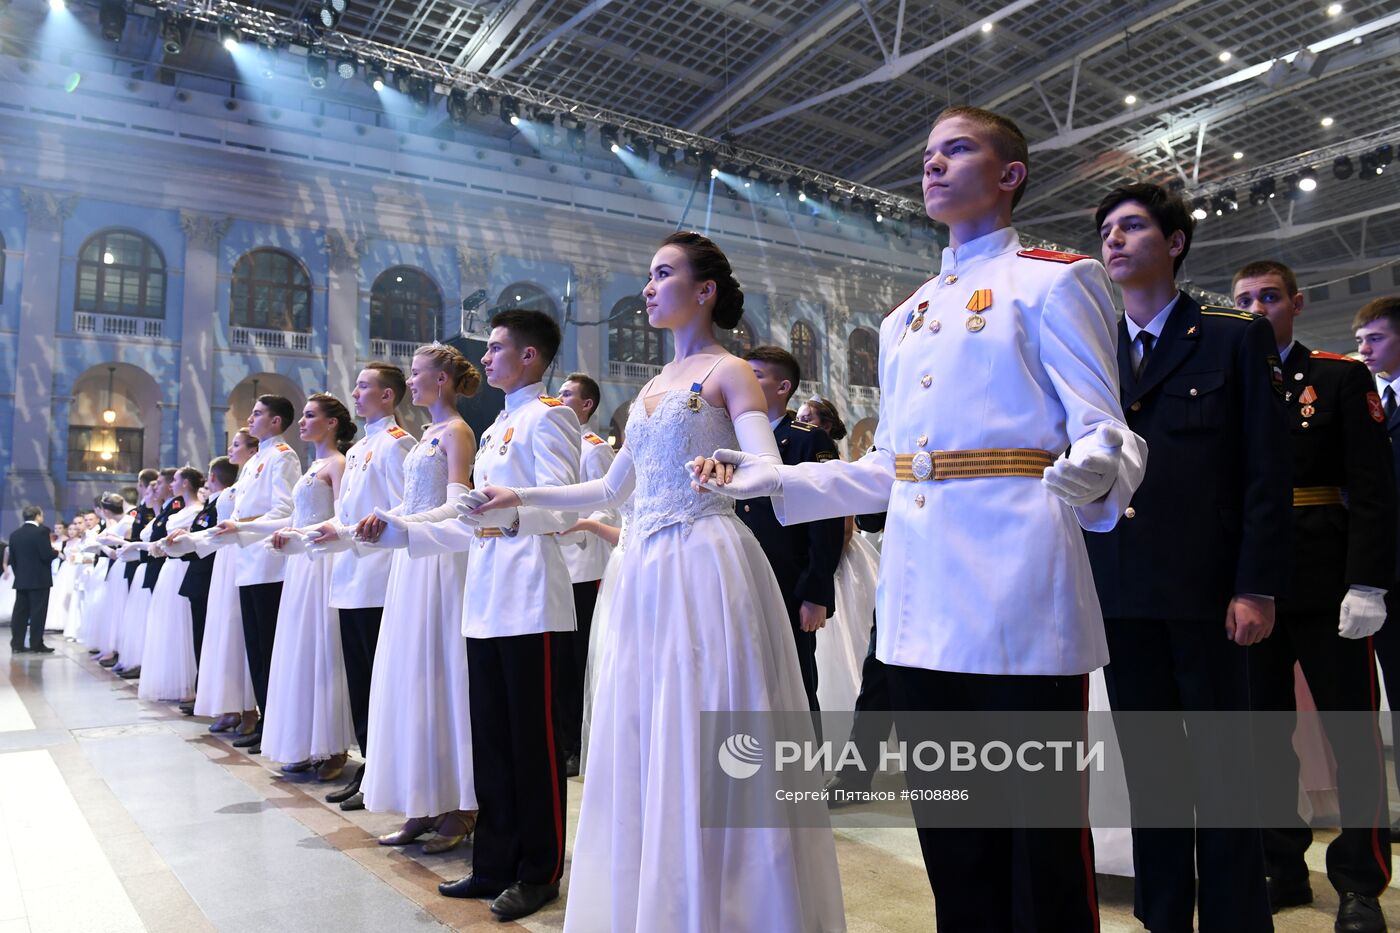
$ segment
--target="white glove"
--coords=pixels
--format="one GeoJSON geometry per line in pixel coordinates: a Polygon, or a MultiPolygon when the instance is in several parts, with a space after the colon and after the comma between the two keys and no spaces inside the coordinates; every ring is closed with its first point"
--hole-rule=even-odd
{"type": "Polygon", "coordinates": [[[192,539],[190,535],[182,535],[172,540],[168,540],[163,544],[163,548],[166,553],[173,557],[181,557],[189,554],[195,551],[196,542],[192,539]]]}
{"type": "Polygon", "coordinates": [[[1338,633],[1342,638],[1359,639],[1374,635],[1382,626],[1386,619],[1385,590],[1372,587],[1352,585],[1341,603],[1338,633]]]}
{"type": "MultiPolygon", "coordinates": [[[[746,499],[772,496],[782,491],[781,474],[776,465],[759,455],[731,449],[717,449],[712,456],[717,462],[735,465],[736,469],[731,482],[723,486],[716,486],[709,480],[700,486],[705,490],[722,494],[735,499],[746,499]]],[[[684,468],[693,475],[689,461],[684,468]]]]}
{"type": "Polygon", "coordinates": [[[300,554],[306,552],[308,545],[306,536],[296,529],[285,529],[269,537],[263,544],[270,551],[286,555],[300,554]],[[282,535],[283,543],[280,549],[274,548],[273,539],[276,535],[282,535]]]}
{"type": "Polygon", "coordinates": [[[149,546],[148,551],[150,555],[154,557],[163,558],[166,556],[166,552],[163,546],[160,542],[152,542],[149,546]]]}
{"type": "Polygon", "coordinates": [[[488,501],[488,496],[480,490],[470,490],[458,496],[455,507],[459,520],[472,527],[487,528],[510,528],[518,524],[519,518],[519,508],[513,506],[473,515],[473,510],[488,501]]]}
{"type": "Polygon", "coordinates": [[[117,559],[123,562],[135,562],[140,560],[141,552],[142,549],[132,542],[126,542],[117,552],[117,559]]]}
{"type": "Polygon", "coordinates": [[[362,546],[374,548],[397,549],[408,548],[407,524],[402,517],[377,507],[374,512],[375,517],[385,523],[385,527],[377,540],[372,542],[367,540],[362,541],[362,546]]]}
{"type": "Polygon", "coordinates": [[[1049,490],[1068,504],[1075,507],[1087,506],[1101,498],[1111,490],[1118,476],[1119,464],[1119,452],[1123,443],[1122,434],[1115,428],[1105,425],[1098,430],[1097,436],[1072,448],[1067,455],[1063,456],[1044,471],[1042,481],[1049,490]]]}

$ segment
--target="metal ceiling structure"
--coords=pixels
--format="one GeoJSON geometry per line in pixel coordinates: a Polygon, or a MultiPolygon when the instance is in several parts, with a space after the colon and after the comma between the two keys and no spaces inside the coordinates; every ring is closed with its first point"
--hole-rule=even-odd
{"type": "MultiPolygon", "coordinates": [[[[1026,234],[1093,252],[1092,208],[1113,185],[1138,178],[1177,184],[1208,203],[1186,271],[1196,284],[1221,290],[1238,264],[1267,254],[1295,265],[1310,283],[1341,279],[1400,257],[1400,164],[1377,175],[1374,166],[1400,147],[1400,11],[1394,0],[1125,0],[1085,4],[1068,0],[781,0],[351,0],[324,43],[392,49],[441,71],[452,86],[506,87],[647,127],[671,127],[681,139],[709,138],[732,151],[756,151],[809,176],[847,180],[847,192],[881,190],[916,203],[920,155],[932,116],[950,102],[993,107],[1018,121],[1032,142],[1031,186],[1018,211],[1017,224],[1026,234]],[[1311,168],[1320,181],[1315,191],[1299,192],[1290,183],[1311,168]],[[1276,197],[1259,196],[1251,203],[1250,188],[1272,182],[1276,197]],[[1334,177],[1333,162],[1347,157],[1351,177],[1334,177]]],[[[326,0],[152,0],[212,10],[235,1],[251,15],[315,23],[326,0]]]]}

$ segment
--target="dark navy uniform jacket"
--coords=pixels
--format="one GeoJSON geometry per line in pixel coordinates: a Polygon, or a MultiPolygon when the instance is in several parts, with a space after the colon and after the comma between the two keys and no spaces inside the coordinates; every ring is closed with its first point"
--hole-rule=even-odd
{"type": "MultiPolygon", "coordinates": [[[[179,497],[173,497],[152,521],[151,541],[158,541],[166,537],[166,525],[171,516],[184,508],[184,500],[179,497]]],[[[144,588],[153,591],[166,558],[149,556],[145,559],[149,565],[144,580],[144,588]]]]}
{"type": "Polygon", "coordinates": [[[1121,398],[1128,427],[1147,442],[1147,473],[1113,531],[1085,535],[1104,617],[1222,621],[1229,602],[1238,593],[1280,597],[1287,591],[1292,510],[1291,453],[1284,414],[1284,377],[1269,321],[1236,311],[1202,306],[1181,292],[1140,378],[1135,377],[1126,322],[1119,322],[1118,355],[1121,398]]]}

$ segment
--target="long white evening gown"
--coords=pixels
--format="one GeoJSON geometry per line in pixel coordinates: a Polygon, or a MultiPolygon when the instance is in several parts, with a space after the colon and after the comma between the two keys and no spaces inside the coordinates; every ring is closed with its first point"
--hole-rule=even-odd
{"type": "Polygon", "coordinates": [[[75,553],[76,543],[70,539],[66,539],[54,548],[60,553],[55,562],[56,567],[44,626],[45,630],[62,632],[66,629],[70,604],[76,595],[75,590],[77,574],[77,568],[72,558],[75,553]]]}
{"type": "MultiPolygon", "coordinates": [[[[269,673],[268,697],[261,742],[263,756],[278,762],[297,762],[312,758],[324,758],[346,752],[355,742],[337,611],[329,606],[332,560],[303,553],[286,557],[286,572],[278,610],[278,624],[269,673]]],[[[334,495],[331,485],[316,478],[326,461],[317,459],[292,489],[293,511],[289,525],[298,528],[316,525],[334,518],[334,495]]]]}
{"type": "MultiPolygon", "coordinates": [[[[402,549],[394,551],[372,675],[368,727],[372,738],[361,788],[367,810],[400,812],[410,817],[433,816],[453,810],[476,810],[466,652],[461,630],[463,587],[469,555],[461,551],[413,558],[402,549]]],[[[407,516],[435,509],[447,501],[448,470],[446,454],[431,443],[419,442],[404,461],[404,502],[395,512],[407,516]]]]}
{"type": "Polygon", "coordinates": [[[874,613],[879,553],[860,531],[855,531],[846,547],[835,575],[835,605],[833,615],[817,636],[815,653],[818,672],[818,699],[821,710],[833,712],[851,712],[859,691],[863,664],[867,654],[874,613]]]}
{"type": "Polygon", "coordinates": [[[601,667],[601,649],[612,612],[611,606],[616,588],[622,552],[626,546],[632,512],[630,499],[620,507],[621,524],[618,542],[609,555],[601,581],[593,615],[586,661],[585,684],[582,719],[580,762],[580,776],[586,774],[589,739],[593,706],[593,699],[597,686],[598,673],[601,667]]]}
{"type": "MultiPolygon", "coordinates": [[[[201,650],[196,692],[195,715],[211,717],[254,709],[256,702],[247,659],[236,578],[236,566],[239,548],[225,547],[215,552],[211,574],[204,635],[201,650]]],[[[237,490],[237,483],[221,493],[216,503],[216,516],[219,522],[229,519],[233,513],[237,490]]]]}
{"type": "MultiPolygon", "coordinates": [[[[193,647],[193,620],[190,602],[179,591],[190,565],[179,558],[166,558],[151,596],[138,697],[147,700],[182,700],[193,696],[196,680],[196,668],[193,647]]],[[[201,503],[191,496],[190,504],[170,517],[166,526],[167,532],[189,529],[202,509],[201,503]]]]}
{"type": "Polygon", "coordinates": [[[806,711],[807,704],[783,598],[765,555],[726,497],[693,493],[683,462],[738,443],[727,412],[702,401],[697,412],[687,406],[688,391],[666,392],[650,417],[643,401],[634,402],[626,432],[635,478],[633,509],[604,636],[593,702],[587,777],[573,856],[565,923],[566,933],[637,931],[641,933],[824,933],[846,929],[834,841],[829,828],[707,828],[702,825],[700,761],[716,753],[702,744],[702,711],[806,711]]]}
{"type": "MultiPolygon", "coordinates": [[[[106,655],[116,648],[118,630],[128,591],[128,586],[124,576],[125,564],[103,554],[98,560],[102,573],[101,581],[96,585],[96,594],[85,609],[87,617],[81,632],[81,640],[91,648],[97,648],[99,655],[106,655]]],[[[117,521],[109,524],[104,534],[112,537],[127,538],[134,520],[129,513],[117,521]]]]}

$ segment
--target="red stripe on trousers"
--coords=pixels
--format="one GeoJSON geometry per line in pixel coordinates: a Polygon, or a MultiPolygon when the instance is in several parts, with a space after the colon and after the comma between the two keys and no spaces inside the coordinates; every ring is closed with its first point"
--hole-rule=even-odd
{"type": "Polygon", "coordinates": [[[552,884],[558,882],[562,874],[562,867],[564,859],[564,817],[560,804],[559,772],[552,714],[551,632],[544,632],[544,684],[545,688],[544,703],[546,734],[552,789],[552,804],[558,848],[558,859],[548,883],[552,884]]]}

